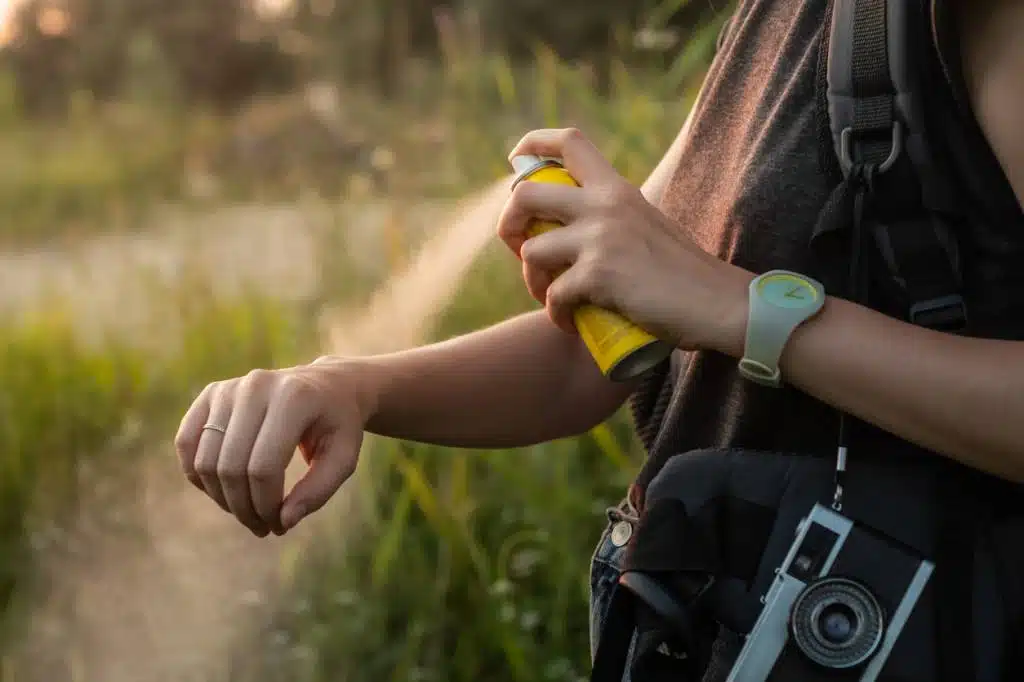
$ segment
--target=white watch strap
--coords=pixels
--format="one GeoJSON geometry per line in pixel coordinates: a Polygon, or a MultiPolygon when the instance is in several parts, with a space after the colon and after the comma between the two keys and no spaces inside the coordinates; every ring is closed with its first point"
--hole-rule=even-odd
{"type": "MultiPolygon", "coordinates": [[[[744,356],[739,363],[740,372],[746,378],[763,385],[777,387],[782,383],[779,362],[786,345],[794,330],[805,321],[814,316],[821,308],[825,299],[823,287],[817,282],[805,276],[790,272],[816,289],[817,295],[815,303],[802,308],[777,307],[757,294],[758,278],[751,283],[744,356]]],[[[766,277],[781,271],[771,271],[761,277],[766,277]]]]}
{"type": "Polygon", "coordinates": [[[781,385],[781,372],[778,366],[781,355],[788,338],[801,320],[794,318],[787,325],[778,321],[771,321],[771,315],[773,311],[764,309],[770,305],[754,295],[750,302],[744,354],[739,366],[745,377],[758,383],[774,387],[781,385]]]}

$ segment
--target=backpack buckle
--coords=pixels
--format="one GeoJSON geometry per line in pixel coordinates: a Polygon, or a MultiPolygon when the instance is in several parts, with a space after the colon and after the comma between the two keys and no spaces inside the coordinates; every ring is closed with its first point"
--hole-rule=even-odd
{"type": "Polygon", "coordinates": [[[967,311],[965,302],[960,294],[952,294],[914,303],[909,310],[909,321],[914,324],[940,331],[955,333],[963,331],[967,325],[967,311]]]}
{"type": "MultiPolygon", "coordinates": [[[[894,165],[903,151],[903,127],[899,120],[893,120],[891,128],[891,143],[888,157],[875,169],[875,173],[884,173],[894,165]]],[[[853,128],[849,126],[841,131],[838,159],[844,176],[848,176],[854,167],[855,163],[853,158],[852,147],[853,128]]]]}

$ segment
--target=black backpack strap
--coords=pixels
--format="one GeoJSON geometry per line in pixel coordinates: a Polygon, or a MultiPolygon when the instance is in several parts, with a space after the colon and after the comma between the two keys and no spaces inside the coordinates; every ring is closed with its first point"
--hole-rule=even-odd
{"type": "MultiPolygon", "coordinates": [[[[849,253],[851,298],[863,302],[868,296],[861,231],[868,228],[873,238],[879,283],[869,291],[877,304],[913,323],[946,331],[961,331],[967,326],[967,311],[961,291],[961,266],[953,227],[959,222],[952,190],[939,170],[927,143],[925,58],[931,49],[923,0],[833,0],[827,66],[827,100],[832,142],[844,178],[823,214],[829,219],[815,229],[815,238],[848,227],[852,234],[849,253]]],[[[930,463],[936,473],[937,534],[935,587],[938,597],[936,633],[940,679],[946,682],[970,680],[975,678],[972,613],[974,542],[979,521],[974,512],[978,504],[961,485],[963,468],[936,455],[930,463]]]]}
{"type": "MultiPolygon", "coordinates": [[[[967,325],[967,311],[961,291],[961,265],[953,227],[960,221],[950,185],[938,170],[927,142],[925,87],[918,59],[930,46],[922,0],[834,0],[831,17],[827,69],[827,107],[833,146],[844,179],[837,192],[850,213],[864,211],[881,269],[879,292],[898,316],[930,328],[961,332],[967,325]],[[863,202],[863,208],[854,209],[852,203],[863,202]]],[[[827,220],[816,229],[814,237],[844,227],[844,220],[827,220]]],[[[859,233],[852,240],[859,246],[859,233]]]]}

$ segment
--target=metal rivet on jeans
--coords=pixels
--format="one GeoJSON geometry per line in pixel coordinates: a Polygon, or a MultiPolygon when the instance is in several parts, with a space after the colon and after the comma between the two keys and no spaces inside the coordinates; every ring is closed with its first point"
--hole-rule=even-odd
{"type": "Polygon", "coordinates": [[[623,547],[628,543],[632,535],[633,531],[632,525],[626,521],[620,521],[612,527],[611,537],[612,543],[617,547],[623,547]]]}

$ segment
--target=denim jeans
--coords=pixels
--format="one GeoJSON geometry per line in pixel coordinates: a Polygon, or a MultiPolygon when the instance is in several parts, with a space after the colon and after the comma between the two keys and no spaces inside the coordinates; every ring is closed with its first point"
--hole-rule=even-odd
{"type": "MultiPolygon", "coordinates": [[[[622,571],[622,565],[627,543],[631,537],[638,519],[638,513],[627,500],[618,506],[607,509],[607,525],[601,536],[592,558],[590,572],[590,645],[592,661],[596,653],[598,642],[607,617],[610,602],[622,571]]],[[[622,682],[629,682],[628,672],[622,682]]]]}
{"type": "MultiPolygon", "coordinates": [[[[601,536],[592,558],[590,572],[590,645],[592,662],[596,653],[601,633],[607,618],[609,606],[621,573],[627,544],[636,527],[638,516],[636,509],[626,500],[618,506],[607,510],[608,523],[601,536]]],[[[723,682],[742,646],[741,636],[721,627],[719,638],[715,643],[709,667],[702,682],[723,682]]],[[[631,682],[628,669],[622,682],[631,682]]],[[[630,650],[631,657],[635,638],[630,650]]]]}

